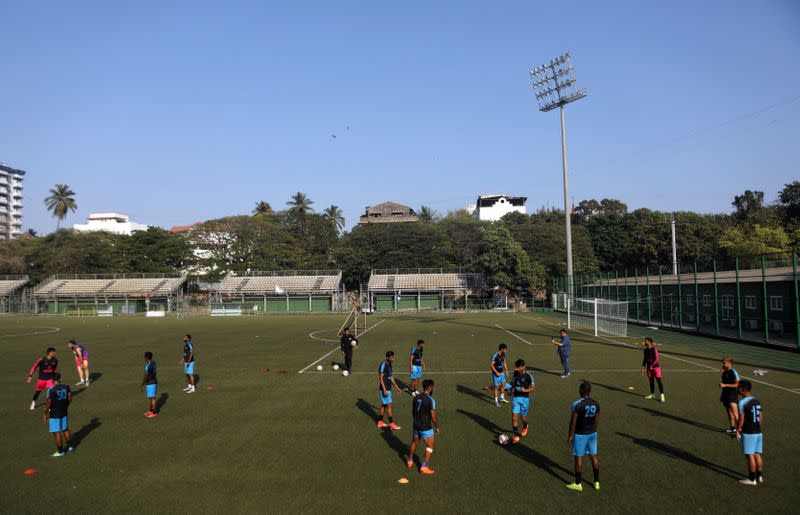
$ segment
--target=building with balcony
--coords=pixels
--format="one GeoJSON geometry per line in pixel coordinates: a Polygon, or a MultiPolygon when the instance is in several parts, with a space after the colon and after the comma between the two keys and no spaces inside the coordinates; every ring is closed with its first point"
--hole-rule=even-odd
{"type": "Polygon", "coordinates": [[[0,239],[11,239],[19,237],[22,233],[23,197],[23,182],[26,172],[22,170],[12,168],[4,164],[0,163],[0,239]]]}

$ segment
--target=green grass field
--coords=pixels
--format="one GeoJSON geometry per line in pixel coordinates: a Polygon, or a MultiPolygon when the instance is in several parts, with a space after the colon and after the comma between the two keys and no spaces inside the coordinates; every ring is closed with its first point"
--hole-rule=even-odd
{"type": "MultiPolygon", "coordinates": [[[[641,328],[631,328],[634,337],[614,341],[573,333],[572,378],[559,378],[559,362],[548,337],[556,334],[561,320],[549,314],[480,313],[373,316],[354,359],[354,374],[347,378],[331,371],[331,362],[342,357],[333,343],[342,315],[167,319],[35,318],[1,318],[0,403],[3,443],[0,455],[0,509],[3,513],[86,512],[386,512],[562,512],[578,508],[609,513],[688,511],[790,512],[800,503],[797,429],[800,425],[800,355],[659,331],[652,333],[661,346],[667,404],[644,400],[648,381],[639,376],[641,328]],[[431,463],[438,473],[428,478],[406,469],[401,458],[410,439],[410,395],[395,395],[395,419],[404,428],[395,433],[378,430],[373,419],[378,407],[377,368],[387,349],[397,352],[396,379],[408,383],[408,352],[418,337],[426,340],[427,377],[433,378],[442,432],[431,463]],[[28,411],[33,387],[24,382],[29,366],[51,345],[58,349],[62,375],[70,386],[78,380],[65,343],[74,337],[89,347],[95,383],[83,391],[77,386],[69,422],[78,443],[76,453],[56,459],[41,409],[28,411]],[[720,432],[727,422],[718,398],[719,358],[731,353],[742,376],[756,379],[755,394],[764,402],[765,484],[756,488],[738,485],[746,467],[737,442],[720,432]],[[531,430],[518,446],[499,446],[496,435],[511,432],[510,407],[496,408],[482,386],[488,384],[488,360],[501,341],[510,345],[509,360],[523,357],[534,372],[538,389],[532,400],[531,430]],[[569,409],[582,379],[591,381],[603,412],[599,431],[602,491],[570,492],[563,485],[572,479],[572,456],[566,441],[569,409]],[[158,364],[162,414],[153,421],[144,417],[146,399],[139,390],[145,350],[153,351],[158,364]],[[190,331],[197,350],[198,393],[182,393],[181,335],[190,331]],[[320,359],[326,371],[300,371],[320,359]],[[764,377],[753,377],[753,368],[769,370],[764,377]]],[[[592,478],[588,459],[584,478],[592,478]]]]}

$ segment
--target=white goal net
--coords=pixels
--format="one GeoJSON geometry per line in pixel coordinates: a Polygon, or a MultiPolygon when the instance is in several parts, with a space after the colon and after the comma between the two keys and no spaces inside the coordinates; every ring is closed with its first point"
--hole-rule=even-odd
{"type": "Polygon", "coordinates": [[[571,300],[569,317],[571,327],[586,329],[596,336],[603,334],[618,336],[627,336],[628,302],[597,299],[576,298],[571,300]]]}

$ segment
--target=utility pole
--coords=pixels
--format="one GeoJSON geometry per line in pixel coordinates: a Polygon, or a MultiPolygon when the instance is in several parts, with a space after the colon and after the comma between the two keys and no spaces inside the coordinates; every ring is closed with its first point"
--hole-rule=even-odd
{"type": "Polygon", "coordinates": [[[676,243],[676,225],[674,213],[671,216],[671,233],[672,255],[673,275],[678,276],[677,252],[676,243]]]}

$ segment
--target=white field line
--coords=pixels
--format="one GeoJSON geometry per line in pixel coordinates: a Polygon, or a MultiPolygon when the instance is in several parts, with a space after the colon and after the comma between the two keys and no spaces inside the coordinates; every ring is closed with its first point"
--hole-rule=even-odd
{"type": "Polygon", "coordinates": [[[332,343],[336,343],[340,340],[334,340],[322,338],[315,336],[318,333],[324,331],[335,331],[331,329],[322,329],[320,330],[314,331],[308,334],[310,338],[325,342],[332,343]]]}
{"type": "Polygon", "coordinates": [[[60,331],[62,329],[56,327],[43,326],[46,330],[26,332],[24,333],[11,334],[5,335],[0,335],[0,338],[4,338],[22,336],[27,336],[52,333],[60,331]]]}
{"type": "MultiPolygon", "coordinates": [[[[308,365],[302,369],[297,372],[301,374],[327,357],[335,352],[335,351],[340,350],[338,347],[334,347],[331,351],[328,352],[318,359],[308,365]]],[[[383,319],[378,322],[359,335],[359,338],[365,334],[376,327],[386,321],[383,319]]]]}
{"type": "MultiPolygon", "coordinates": [[[[659,353],[659,355],[687,363],[710,370],[717,371],[720,369],[710,366],[697,362],[671,355],[667,353],[659,353]]],[[[741,377],[750,380],[750,381],[768,386],[800,396],[800,392],[764,381],[742,375],[741,377]]],[[[634,348],[638,349],[638,347],[622,342],[605,337],[597,336],[597,338],[604,340],[630,348],[634,348]]],[[[515,313],[515,315],[551,325],[559,325],[544,319],[525,316],[515,313]]],[[[581,333],[589,336],[594,337],[591,333],[587,333],[573,328],[572,331],[581,333]]]]}
{"type": "MultiPolygon", "coordinates": [[[[641,369],[571,369],[571,373],[614,373],[639,374],[641,369]]],[[[422,375],[471,375],[490,374],[489,369],[480,371],[427,371],[422,375]]],[[[687,369],[670,369],[669,373],[710,373],[710,370],[687,369]]],[[[535,373],[548,373],[557,374],[564,373],[562,369],[553,370],[533,371],[535,373]]],[[[354,371],[349,375],[375,375],[375,372],[363,371],[354,371]]],[[[327,370],[323,372],[314,372],[317,373],[323,373],[340,374],[340,372],[327,370]]]]}
{"type": "Polygon", "coordinates": [[[512,332],[497,324],[494,326],[504,331],[518,339],[528,344],[529,345],[535,345],[518,335],[512,332]]]}

